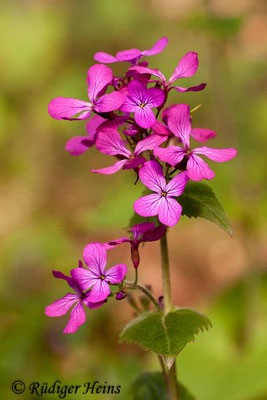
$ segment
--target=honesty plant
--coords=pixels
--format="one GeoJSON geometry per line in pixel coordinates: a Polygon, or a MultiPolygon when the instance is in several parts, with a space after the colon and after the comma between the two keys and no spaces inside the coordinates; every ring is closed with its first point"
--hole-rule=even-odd
{"type": "MultiPolygon", "coordinates": [[[[87,91],[90,102],[71,98],[56,97],[49,104],[48,111],[52,118],[70,120],[87,120],[85,128],[87,135],[70,138],[65,147],[70,154],[78,156],[94,146],[102,154],[115,157],[115,162],[112,166],[99,169],[91,169],[92,172],[109,175],[121,170],[130,170],[130,183],[142,186],[139,198],[133,201],[134,214],[128,227],[133,237],[124,237],[102,243],[91,243],[84,247],[83,256],[86,267],[79,261],[79,267],[71,270],[69,277],[58,271],[52,271],[55,277],[65,280],[75,293],[69,293],[46,308],[45,314],[52,317],[65,315],[74,304],[64,333],[73,333],[86,321],[85,309],[96,309],[113,298],[120,300],[127,299],[139,315],[124,328],[120,335],[120,341],[135,342],[158,355],[163,375],[146,374],[168,399],[193,398],[177,381],[175,359],[183,348],[204,328],[208,329],[210,325],[208,318],[198,312],[173,306],[171,299],[171,283],[168,258],[167,237],[168,228],[176,225],[182,215],[205,218],[216,223],[231,235],[231,227],[223,208],[210,188],[206,184],[195,181],[214,179],[215,173],[200,156],[204,156],[219,163],[230,160],[238,154],[234,148],[216,149],[205,146],[192,148],[190,138],[202,143],[216,136],[212,129],[192,127],[192,115],[199,107],[190,108],[184,101],[182,92],[204,90],[206,83],[186,88],[173,85],[178,79],[192,77],[197,71],[199,63],[197,53],[191,51],[181,58],[171,77],[167,80],[160,70],[148,68],[148,61],[140,61],[142,57],[161,53],[167,44],[167,38],[162,38],[149,50],[132,49],[118,52],[115,56],[102,52],[96,53],[94,59],[101,63],[90,66],[87,76],[87,91]],[[159,299],[155,298],[150,287],[140,284],[138,280],[138,269],[141,264],[139,249],[140,244],[160,240],[162,262],[163,292],[159,299]],[[121,263],[106,270],[107,252],[124,243],[129,243],[135,279],[131,281],[126,280],[127,266],[121,263]],[[114,77],[111,69],[104,64],[128,61],[130,65],[124,76],[114,77]],[[170,89],[177,90],[177,104],[167,106],[170,89]],[[132,296],[135,291],[141,291],[140,303],[132,296]],[[166,387],[162,387],[164,377],[166,387]]],[[[133,388],[134,398],[139,398],[140,380],[133,388]]]]}

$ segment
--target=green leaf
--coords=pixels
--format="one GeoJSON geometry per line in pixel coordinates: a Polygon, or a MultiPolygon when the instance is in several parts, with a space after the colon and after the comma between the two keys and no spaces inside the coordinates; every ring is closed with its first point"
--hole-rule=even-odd
{"type": "MultiPolygon", "coordinates": [[[[131,396],[131,400],[168,400],[168,397],[166,393],[166,388],[164,378],[161,372],[144,372],[138,376],[132,385],[130,391],[131,396]]],[[[179,384],[178,389],[179,400],[195,400],[194,396],[188,392],[186,388],[183,385],[179,384]]]]}
{"type": "Polygon", "coordinates": [[[198,334],[200,330],[204,332],[204,328],[208,329],[211,325],[209,319],[205,316],[195,311],[187,309],[178,309],[165,315],[156,311],[148,312],[142,314],[128,324],[126,326],[120,334],[120,341],[131,342],[140,344],[145,349],[153,351],[167,358],[174,357],[173,362],[176,357],[186,345],[189,341],[194,341],[194,337],[198,334]]]}
{"type": "Polygon", "coordinates": [[[201,217],[210,221],[216,224],[224,230],[232,237],[232,227],[223,207],[216,197],[214,193],[211,188],[207,185],[203,183],[195,182],[189,182],[186,186],[184,191],[182,195],[176,200],[183,206],[182,215],[185,215],[190,218],[193,217],[201,217]]]}

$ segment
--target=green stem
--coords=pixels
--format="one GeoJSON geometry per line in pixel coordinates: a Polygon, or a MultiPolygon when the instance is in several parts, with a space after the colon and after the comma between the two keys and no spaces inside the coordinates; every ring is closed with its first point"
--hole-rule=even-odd
{"type": "MultiPolygon", "coordinates": [[[[162,271],[163,290],[164,302],[164,312],[165,316],[168,312],[170,312],[172,307],[171,294],[171,286],[170,277],[169,262],[168,251],[167,236],[167,232],[160,240],[161,251],[162,271]]],[[[176,375],[176,367],[175,360],[167,375],[167,392],[170,400],[178,400],[178,387],[176,375]]]]}
{"type": "Polygon", "coordinates": [[[144,293],[150,300],[155,306],[157,309],[157,310],[161,312],[160,306],[159,305],[157,301],[151,293],[150,291],[140,284],[135,284],[134,282],[124,281],[125,284],[129,287],[133,289],[138,289],[144,293]]]}
{"type": "Polygon", "coordinates": [[[172,306],[171,299],[171,286],[170,281],[169,260],[168,253],[167,236],[167,232],[160,240],[161,251],[162,273],[163,288],[164,298],[164,314],[166,314],[170,311],[172,306]]]}

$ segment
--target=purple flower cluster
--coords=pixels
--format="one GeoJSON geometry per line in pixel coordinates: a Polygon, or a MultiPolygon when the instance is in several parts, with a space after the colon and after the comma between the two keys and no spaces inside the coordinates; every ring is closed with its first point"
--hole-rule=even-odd
{"type": "Polygon", "coordinates": [[[160,70],[147,67],[149,62],[140,60],[145,56],[150,56],[161,53],[169,41],[164,36],[149,50],[130,49],[118,52],[115,56],[102,52],[96,53],[94,59],[100,63],[90,67],[87,74],[87,89],[89,101],[70,98],[57,97],[50,102],[48,109],[50,116],[56,119],[73,120],[86,120],[86,135],[73,137],[66,143],[66,149],[71,155],[79,156],[95,145],[99,152],[116,158],[112,166],[99,169],[92,169],[92,172],[109,175],[121,170],[133,170],[136,175],[136,182],[140,180],[151,193],[143,196],[136,200],[133,205],[134,211],[142,217],[155,217],[155,223],[146,222],[131,227],[132,239],[124,237],[104,244],[92,243],[84,249],[84,261],[88,268],[81,266],[71,271],[71,278],[54,271],[54,276],[65,280],[76,293],[67,295],[46,308],[46,314],[50,316],[59,316],[64,314],[75,304],[64,333],[75,332],[85,320],[84,306],[91,308],[99,307],[106,301],[110,294],[109,284],[122,285],[127,269],[124,264],[120,264],[105,271],[106,259],[106,251],[124,242],[130,243],[133,266],[138,267],[140,260],[138,248],[140,243],[158,240],[165,234],[166,228],[177,224],[183,210],[177,199],[183,192],[188,180],[196,181],[213,178],[215,174],[209,166],[200,156],[204,156],[213,161],[222,162],[232,159],[237,153],[234,148],[214,149],[206,146],[191,148],[191,138],[202,143],[215,136],[215,132],[209,129],[192,127],[190,107],[182,102],[171,106],[166,106],[169,92],[174,88],[178,93],[202,91],[205,87],[205,83],[189,87],[175,86],[178,79],[192,77],[197,71],[199,63],[197,52],[188,52],[179,62],[168,81],[160,70]],[[127,61],[130,65],[124,76],[114,77],[111,69],[104,64],[127,61]]]}

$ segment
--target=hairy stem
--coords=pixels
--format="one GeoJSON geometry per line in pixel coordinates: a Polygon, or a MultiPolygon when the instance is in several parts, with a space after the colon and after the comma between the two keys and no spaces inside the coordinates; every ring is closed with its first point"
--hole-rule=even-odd
{"type": "Polygon", "coordinates": [[[157,301],[149,290],[145,287],[140,284],[135,284],[134,282],[124,281],[125,284],[130,288],[134,289],[138,289],[143,292],[155,306],[157,309],[157,310],[161,312],[160,306],[159,305],[157,301]]]}
{"type": "MultiPolygon", "coordinates": [[[[165,316],[168,312],[170,312],[172,307],[171,296],[171,286],[170,277],[169,262],[168,251],[167,236],[167,232],[160,240],[161,251],[162,271],[163,290],[164,302],[164,312],[165,316]]],[[[176,371],[175,360],[173,364],[167,374],[167,392],[170,400],[178,400],[178,387],[176,375],[176,371]]]]}
{"type": "Polygon", "coordinates": [[[167,232],[160,240],[161,251],[162,273],[163,290],[164,300],[164,314],[166,314],[170,311],[172,306],[171,299],[171,286],[170,281],[169,260],[168,253],[167,236],[167,232]]]}

